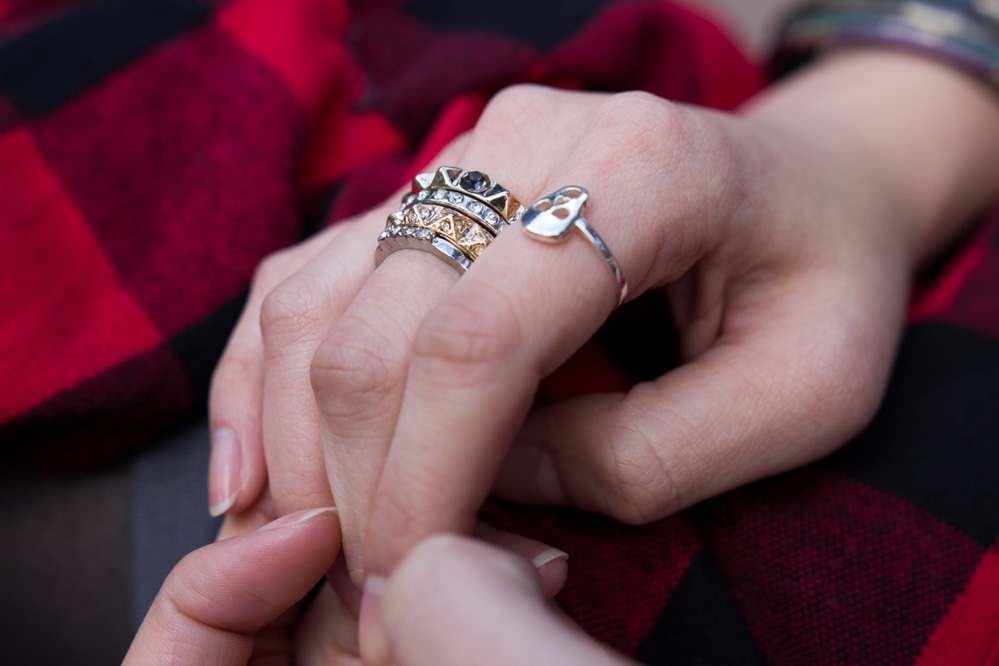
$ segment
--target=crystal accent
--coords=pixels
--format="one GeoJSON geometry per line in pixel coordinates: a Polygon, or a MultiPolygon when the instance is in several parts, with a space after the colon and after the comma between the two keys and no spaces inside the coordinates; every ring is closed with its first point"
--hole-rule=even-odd
{"type": "Polygon", "coordinates": [[[448,201],[454,204],[459,204],[463,202],[464,198],[460,193],[455,192],[451,192],[448,196],[448,201]]]}
{"type": "Polygon", "coordinates": [[[482,204],[476,201],[473,201],[468,204],[468,210],[473,213],[476,214],[480,214],[483,208],[482,204]]]}
{"type": "Polygon", "coordinates": [[[471,220],[460,216],[456,216],[452,217],[454,229],[454,237],[459,238],[471,227],[474,225],[471,220]]]}
{"type": "Polygon", "coordinates": [[[453,224],[454,219],[452,215],[448,214],[436,219],[428,226],[446,236],[455,236],[453,224]]]}
{"type": "Polygon", "coordinates": [[[447,190],[439,189],[433,192],[433,198],[437,200],[441,200],[447,197],[447,190]]]}
{"type": "Polygon", "coordinates": [[[460,181],[460,186],[467,191],[476,193],[484,191],[489,186],[489,180],[487,176],[477,171],[473,171],[465,174],[460,181]]]}
{"type": "Polygon", "coordinates": [[[459,239],[462,244],[470,246],[480,244],[487,244],[491,239],[482,230],[478,225],[472,225],[459,239]]]}
{"type": "Polygon", "coordinates": [[[417,199],[422,202],[426,200],[427,199],[429,195],[429,191],[425,190],[421,190],[417,195],[417,199]]]}
{"type": "Polygon", "coordinates": [[[499,216],[493,211],[488,211],[485,216],[485,220],[489,223],[494,225],[499,224],[500,220],[499,216]]]}

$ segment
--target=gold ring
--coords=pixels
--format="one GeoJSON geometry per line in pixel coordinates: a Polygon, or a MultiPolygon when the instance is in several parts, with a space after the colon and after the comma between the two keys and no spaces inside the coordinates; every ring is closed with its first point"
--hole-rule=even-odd
{"type": "Polygon", "coordinates": [[[460,273],[464,273],[499,233],[523,215],[525,209],[510,192],[481,172],[442,165],[436,172],[419,174],[413,180],[411,192],[404,197],[400,209],[388,217],[385,230],[379,236],[375,254],[376,267],[390,254],[401,249],[415,249],[430,253],[443,260],[460,273]]]}

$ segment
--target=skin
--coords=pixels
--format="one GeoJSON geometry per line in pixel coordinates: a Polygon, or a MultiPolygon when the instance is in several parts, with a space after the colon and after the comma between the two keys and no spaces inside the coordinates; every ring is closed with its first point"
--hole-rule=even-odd
{"type": "Polygon", "coordinates": [[[123,664],[206,664],[289,663],[292,645],[290,630],[294,616],[290,612],[332,565],[340,546],[340,530],[334,509],[292,513],[264,529],[207,546],[186,556],[169,575],[135,637],[123,664]]]}
{"type": "Polygon", "coordinates": [[[680,106],[643,94],[599,95],[522,86],[503,91],[490,103],[477,126],[432,162],[482,170],[528,202],[569,184],[585,185],[591,194],[587,217],[616,255],[635,295],[662,289],[680,333],[683,366],[626,393],[585,396],[529,411],[538,382],[585,342],[613,310],[616,294],[606,266],[581,237],[556,247],[534,242],[514,228],[499,237],[460,281],[449,267],[420,252],[397,252],[373,271],[373,243],[395,201],[265,261],[253,283],[250,300],[216,372],[211,395],[212,428],[234,434],[225,462],[214,452],[210,488],[215,508],[234,514],[253,511],[267,482],[277,514],[337,502],[349,575],[360,588],[366,576],[388,577],[413,546],[436,532],[472,533],[476,511],[488,495],[535,504],[570,504],[641,525],[736,486],[813,461],[839,447],[870,420],[881,399],[900,335],[911,276],[958,236],[973,216],[995,197],[999,163],[999,106],[991,89],[935,61],[876,49],[834,54],[731,115],[680,106]]]}
{"type": "MultiPolygon", "coordinates": [[[[306,609],[300,602],[331,568],[340,548],[340,529],[335,508],[329,507],[293,513],[240,535],[230,535],[185,557],[168,576],[134,639],[123,664],[217,664],[222,665],[283,664],[359,666],[358,643],[358,608],[350,608],[324,583],[306,609]]],[[[422,614],[421,594],[428,588],[445,582],[452,597],[464,584],[483,584],[475,579],[493,570],[504,575],[487,582],[490,586],[508,580],[517,584],[521,598],[548,622],[554,611],[545,602],[564,584],[565,557],[549,558],[551,549],[531,540],[489,529],[473,541],[449,537],[429,545],[429,557],[416,558],[405,577],[390,582],[386,607],[394,613],[422,614]],[[433,554],[452,541],[460,546],[455,558],[439,559],[433,554]],[[474,558],[463,570],[460,560],[474,558]]],[[[366,605],[367,636],[381,636],[382,617],[380,600],[366,605]]],[[[409,644],[423,639],[416,634],[389,641],[401,653],[410,653],[409,644]]],[[[418,660],[404,663],[443,665],[460,661],[436,661],[422,648],[418,660]]],[[[461,629],[463,622],[434,624],[441,629],[461,629]]],[[[572,640],[588,642],[578,630],[572,640]]],[[[439,635],[448,644],[457,636],[439,635]]],[[[471,634],[466,634],[460,641],[470,645],[471,634]]],[[[520,612],[511,606],[502,612],[520,612]]]]}
{"type": "MultiPolygon", "coordinates": [[[[235,666],[250,664],[356,665],[356,618],[353,622],[353,655],[340,644],[335,610],[335,596],[325,587],[301,616],[298,600],[308,592],[332,561],[339,546],[339,529],[334,509],[297,512],[255,531],[207,546],[187,556],[170,573],[135,638],[123,664],[213,664],[235,666]]],[[[584,635],[547,603],[536,570],[511,550],[456,536],[437,536],[417,547],[377,595],[369,596],[364,615],[364,636],[386,636],[385,655],[397,655],[397,666],[456,666],[468,664],[551,664],[567,657],[580,666],[606,666],[626,664],[584,635]],[[490,605],[477,601],[489,597],[490,605]]]]}
{"type": "Polygon", "coordinates": [[[438,535],[418,545],[406,557],[387,582],[380,595],[369,594],[365,599],[372,611],[362,619],[361,640],[384,640],[381,644],[364,645],[365,653],[376,655],[370,663],[391,663],[401,666],[456,666],[475,663],[484,666],[574,664],[581,666],[624,666],[632,663],[594,641],[551,605],[544,603],[531,570],[505,552],[483,543],[451,535],[438,535]]]}

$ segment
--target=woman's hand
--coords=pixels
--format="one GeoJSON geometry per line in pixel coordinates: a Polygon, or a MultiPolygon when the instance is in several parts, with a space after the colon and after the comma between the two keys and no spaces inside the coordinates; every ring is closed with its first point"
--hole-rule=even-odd
{"type": "Polygon", "coordinates": [[[367,666],[467,666],[547,666],[553,664],[572,664],[576,666],[624,666],[631,663],[588,637],[552,605],[545,603],[534,574],[523,561],[483,542],[443,534],[429,539],[414,547],[387,581],[376,579],[368,581],[361,618],[361,638],[367,666]]]}
{"type": "MultiPolygon", "coordinates": [[[[295,663],[305,665],[360,664],[358,637],[359,593],[351,587],[344,569],[333,564],[340,547],[340,533],[335,509],[327,508],[293,513],[268,524],[236,526],[227,521],[221,536],[224,540],[197,550],[183,559],[169,575],[136,635],[124,664],[200,664],[295,663]],[[303,613],[299,602],[326,574],[331,584],[321,585],[303,613]],[[256,527],[256,531],[234,537],[230,535],[256,527]]],[[[566,573],[565,554],[535,541],[483,527],[478,534],[484,541],[470,542],[469,548],[489,553],[516,570],[541,603],[562,588],[566,573]]],[[[444,642],[456,638],[444,623],[435,632],[444,642]]],[[[471,607],[492,608],[480,598],[469,596],[471,607]]],[[[447,561],[421,564],[436,567],[447,565],[447,561]]],[[[423,612],[417,600],[411,612],[423,612]]]]}
{"type": "Polygon", "coordinates": [[[344,224],[265,263],[212,385],[213,501],[221,511],[249,508],[264,484],[263,451],[275,504],[282,513],[337,500],[344,531],[344,549],[356,584],[365,572],[386,575],[414,543],[437,531],[471,532],[476,511],[492,488],[503,498],[536,503],[568,503],[637,523],[650,521],[732,487],[814,460],[841,444],[867,422],[880,400],[901,328],[910,275],[993,195],[999,149],[999,110],[989,91],[944,67],[912,56],[875,52],[837,57],[770,94],[739,118],[680,106],[643,94],[599,95],[520,86],[498,94],[472,132],[453,144],[434,162],[483,171],[528,203],[567,185],[586,186],[591,196],[587,217],[616,255],[635,295],[663,288],[680,335],[683,366],[624,394],[601,394],[565,401],[528,414],[539,380],[556,368],[594,333],[615,306],[616,291],[606,264],[581,237],[549,247],[512,228],[501,234],[460,280],[448,266],[419,251],[396,252],[374,271],[371,255],[391,205],[344,224]]]}
{"type": "Polygon", "coordinates": [[[269,659],[268,663],[291,663],[292,640],[289,613],[331,567],[340,547],[340,529],[333,509],[317,509],[287,515],[255,532],[207,546],[188,555],[174,569],[165,582],[132,643],[123,664],[194,664],[245,665],[253,658],[269,659]]]}

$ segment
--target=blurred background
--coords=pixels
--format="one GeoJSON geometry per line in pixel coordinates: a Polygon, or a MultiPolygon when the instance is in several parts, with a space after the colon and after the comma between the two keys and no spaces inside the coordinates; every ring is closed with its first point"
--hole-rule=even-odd
{"type": "Polygon", "coordinates": [[[740,36],[748,50],[758,56],[764,56],[771,41],[773,30],[782,14],[795,4],[797,0],[688,0],[693,4],[709,8],[731,28],[732,32],[740,36]]]}

